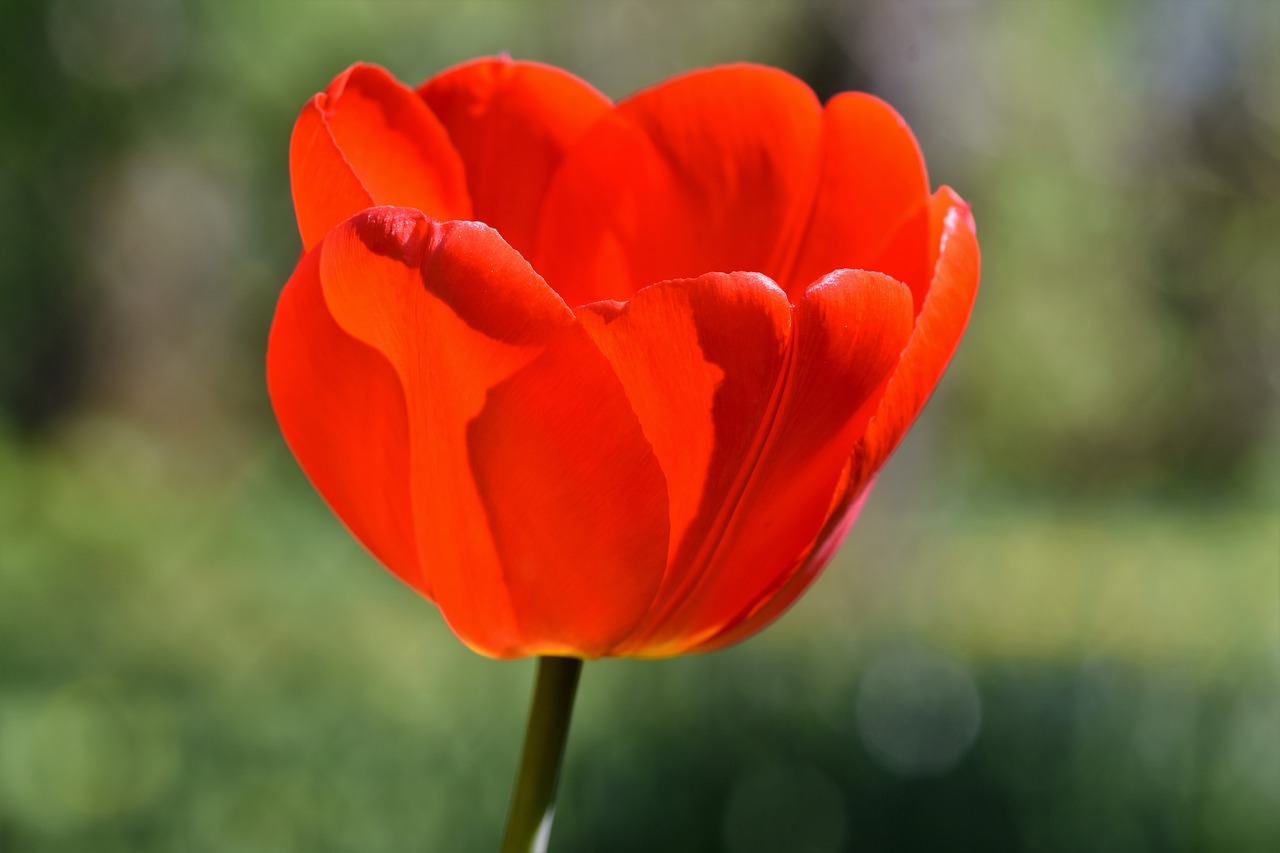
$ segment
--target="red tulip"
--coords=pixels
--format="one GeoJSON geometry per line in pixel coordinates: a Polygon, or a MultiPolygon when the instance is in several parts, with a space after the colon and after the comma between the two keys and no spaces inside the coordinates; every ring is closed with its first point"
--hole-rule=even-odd
{"type": "Polygon", "coordinates": [[[947,187],[930,195],[920,150],[900,117],[881,101],[860,93],[840,94],[823,107],[805,85],[781,71],[744,64],[691,72],[614,104],[581,80],[553,67],[504,59],[470,61],[409,90],[376,66],[354,65],[305,106],[293,133],[290,168],[304,255],[280,297],[268,348],[268,387],[284,437],[316,488],[358,539],[390,570],[436,603],[461,640],[486,655],[658,656],[713,649],[741,640],[776,619],[813,580],[849,528],[876,474],[925,403],[963,332],[978,285],[978,250],[969,207],[947,187]]]}

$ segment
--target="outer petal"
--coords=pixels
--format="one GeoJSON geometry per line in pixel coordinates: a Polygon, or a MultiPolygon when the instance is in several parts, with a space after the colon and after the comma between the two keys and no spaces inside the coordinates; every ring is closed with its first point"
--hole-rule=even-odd
{"type": "Polygon", "coordinates": [[[570,146],[612,106],[609,100],[584,81],[560,69],[532,62],[517,62],[504,57],[475,60],[443,72],[422,85],[417,91],[446,129],[465,166],[467,184],[473,207],[472,217],[497,229],[509,245],[531,258],[539,213],[551,178],[570,146]]]}
{"type": "Polygon", "coordinates": [[[779,576],[782,580],[776,590],[768,590],[747,608],[740,617],[729,621],[724,629],[710,636],[688,651],[695,652],[713,651],[741,642],[769,625],[787,611],[826,567],[853,526],[871,492],[874,481],[865,484],[860,491],[849,490],[842,476],[841,485],[837,487],[837,503],[812,548],[795,561],[795,567],[779,576]]]}
{"type": "Polygon", "coordinates": [[[320,259],[320,275],[328,308],[343,331],[381,352],[395,369],[405,393],[410,426],[410,469],[418,548],[438,604],[455,631],[474,649],[497,656],[552,652],[601,655],[635,621],[653,596],[666,554],[666,504],[661,475],[613,373],[576,324],[563,302],[491,228],[472,222],[434,223],[411,209],[379,208],[361,213],[326,237],[320,259]]]}
{"type": "Polygon", "coordinates": [[[924,406],[946,366],[966,326],[978,286],[980,264],[974,224],[967,205],[950,188],[943,187],[929,200],[929,213],[933,278],[905,352],[862,439],[858,442],[836,494],[833,509],[812,551],[799,561],[781,589],[755,603],[736,626],[709,639],[696,650],[707,651],[737,643],[771,623],[796,601],[828,562],[854,522],[878,472],[924,406]]]}
{"type": "Polygon", "coordinates": [[[926,212],[929,191],[924,161],[912,134],[900,116],[883,101],[864,93],[845,93],[832,98],[824,110],[821,176],[809,223],[793,269],[782,283],[789,293],[797,293],[809,283],[837,268],[879,270],[909,285],[918,310],[928,283],[928,224],[926,212]]]}
{"type": "Polygon", "coordinates": [[[524,635],[523,654],[556,654],[595,657],[609,653],[643,616],[661,581],[668,548],[667,494],[663,474],[611,367],[588,337],[575,328],[531,364],[490,391],[484,410],[468,427],[468,444],[476,482],[497,542],[519,625],[524,635]]]}
{"type": "Polygon", "coordinates": [[[902,284],[875,272],[840,271],[813,285],[795,307],[787,362],[770,413],[760,425],[755,447],[697,556],[684,572],[670,572],[648,617],[625,648],[629,654],[662,655],[684,652],[739,620],[748,606],[778,588],[795,559],[809,549],[830,513],[832,496],[853,444],[862,433],[911,331],[910,293],[902,284]]]}
{"type": "Polygon", "coordinates": [[[822,112],[812,92],[801,82],[778,70],[752,66],[732,66],[691,73],[671,80],[624,100],[600,121],[573,147],[552,181],[542,212],[534,264],[572,306],[603,299],[624,299],[643,286],[670,279],[689,278],[711,271],[755,270],[776,279],[789,268],[815,192],[822,112]]]}
{"type": "Polygon", "coordinates": [[[269,394],[284,437],[314,486],[362,544],[402,579],[429,596],[430,587],[420,568],[415,539],[410,493],[408,421],[404,397],[395,371],[381,354],[349,336],[335,323],[324,302],[319,273],[319,249],[305,255],[281,294],[268,343],[267,374],[269,394]]]}
{"type": "Polygon", "coordinates": [[[304,108],[294,128],[290,146],[290,171],[296,212],[304,245],[308,249],[321,240],[333,227],[366,207],[391,204],[414,207],[438,219],[469,218],[470,210],[462,163],[441,123],[413,92],[377,66],[356,64],[334,79],[326,91],[315,96],[304,108]]]}
{"type": "Polygon", "coordinates": [[[980,271],[980,258],[974,222],[968,205],[948,187],[942,187],[929,201],[930,244],[933,275],[901,363],[892,378],[884,398],[854,456],[857,479],[864,483],[883,465],[924,407],[951,358],[968,322],[977,291],[980,271]]]}

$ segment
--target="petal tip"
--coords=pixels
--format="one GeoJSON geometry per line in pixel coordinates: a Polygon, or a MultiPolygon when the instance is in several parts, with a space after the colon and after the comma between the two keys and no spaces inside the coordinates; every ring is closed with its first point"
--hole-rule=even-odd
{"type": "Polygon", "coordinates": [[[935,194],[945,199],[950,208],[947,213],[948,225],[953,221],[950,217],[957,216],[963,216],[965,223],[969,230],[976,231],[976,222],[972,213],[972,206],[951,187],[947,185],[941,185],[935,194]]]}
{"type": "Polygon", "coordinates": [[[424,214],[413,208],[383,206],[366,209],[351,219],[351,226],[361,241],[370,252],[399,261],[410,267],[419,267],[427,250],[430,222],[424,214]]]}

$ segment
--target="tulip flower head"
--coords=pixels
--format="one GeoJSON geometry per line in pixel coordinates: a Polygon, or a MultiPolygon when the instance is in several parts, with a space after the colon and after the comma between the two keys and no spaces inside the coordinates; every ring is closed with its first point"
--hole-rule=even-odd
{"type": "Polygon", "coordinates": [[[807,86],[782,71],[751,65],[717,67],[681,75],[614,103],[571,74],[540,64],[497,58],[463,63],[411,90],[378,67],[356,64],[306,104],[292,134],[289,169],[304,254],[281,294],[269,341],[268,385],[280,428],[302,468],[337,516],[382,564],[437,605],[453,630],[470,647],[489,656],[661,656],[715,649],[739,641],[775,620],[810,585],[848,531],[877,474],[931,394],[965,327],[978,284],[978,247],[968,206],[947,187],[931,194],[919,148],[900,116],[874,96],[846,92],[822,105],[807,86]]]}

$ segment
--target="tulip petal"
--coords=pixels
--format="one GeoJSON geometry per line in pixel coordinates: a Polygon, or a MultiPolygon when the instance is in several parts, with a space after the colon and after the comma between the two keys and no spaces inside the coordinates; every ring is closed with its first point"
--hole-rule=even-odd
{"type": "Polygon", "coordinates": [[[879,408],[855,454],[859,477],[865,482],[881,467],[897,446],[928,400],[951,358],[968,322],[979,284],[980,258],[974,222],[968,205],[948,187],[942,187],[928,203],[933,276],[900,366],[894,374],[879,408]]]}
{"type": "Polygon", "coordinates": [[[878,270],[909,285],[918,311],[928,284],[928,223],[926,212],[929,190],[924,161],[915,139],[901,117],[883,101],[864,93],[843,93],[829,100],[823,115],[822,160],[821,175],[811,215],[794,267],[782,284],[793,295],[818,278],[837,268],[878,270]]]}
{"type": "Polygon", "coordinates": [[[468,428],[469,450],[477,484],[501,554],[517,620],[526,639],[521,653],[598,657],[611,651],[642,617],[658,589],[666,563],[668,535],[667,498],[664,476],[612,369],[590,338],[576,328],[525,368],[492,390],[484,409],[468,428]]]}
{"type": "Polygon", "coordinates": [[[420,570],[413,523],[408,472],[408,417],[399,379],[386,359],[377,351],[350,337],[335,323],[324,302],[319,273],[319,251],[305,254],[280,296],[269,337],[267,363],[268,390],[285,440],[318,492],[363,545],[383,564],[425,595],[431,596],[430,586],[420,570]]]}
{"type": "Polygon", "coordinates": [[[911,332],[911,293],[901,283],[877,273],[844,270],[832,274],[809,288],[795,306],[786,363],[768,417],[760,424],[754,456],[749,456],[729,499],[700,552],[685,572],[669,574],[648,618],[625,647],[628,652],[647,656],[681,653],[724,630],[761,596],[778,588],[780,576],[814,543],[831,511],[832,496],[852,448],[865,427],[911,332]]]}
{"type": "Polygon", "coordinates": [[[415,532],[421,563],[442,613],[462,640],[478,651],[501,657],[522,644],[499,558],[468,461],[466,427],[483,410],[487,391],[532,361],[558,328],[572,323],[572,315],[520,260],[488,229],[476,223],[434,223],[412,209],[375,208],[362,212],[334,230],[322,244],[320,271],[326,303],[336,322],[348,334],[380,352],[392,364],[404,392],[409,420],[409,465],[415,532]]]}
{"type": "Polygon", "coordinates": [[[304,251],[312,249],[337,224],[352,214],[374,204],[372,197],[342,153],[327,127],[322,106],[326,95],[318,94],[305,105],[294,126],[290,143],[290,173],[294,207],[304,251]]]}
{"type": "Polygon", "coordinates": [[[366,207],[378,205],[411,206],[439,219],[469,218],[470,209],[462,163],[443,126],[416,94],[379,67],[358,63],[334,79],[326,91],[309,100],[295,126],[290,145],[290,170],[296,214],[305,248],[313,247],[335,226],[366,207]]]}
{"type": "Polygon", "coordinates": [[[773,399],[789,344],[792,311],[784,293],[768,278],[755,273],[711,274],[696,279],[666,282],[643,289],[627,303],[597,303],[578,310],[580,321],[614,367],[666,477],[670,503],[670,565],[679,574],[691,562],[744,468],[773,399]]]}
{"type": "Polygon", "coordinates": [[[741,642],[769,625],[787,611],[826,567],[851,529],[871,492],[874,481],[865,483],[860,490],[849,489],[842,475],[842,483],[837,488],[837,503],[810,551],[801,555],[791,570],[780,574],[780,584],[776,590],[767,590],[748,606],[742,615],[728,621],[725,628],[708,636],[701,642],[689,649],[690,652],[709,652],[741,642]]]}
{"type": "Polygon", "coordinates": [[[493,229],[474,222],[435,222],[404,208],[375,208],[358,214],[325,239],[319,264],[326,305],[343,331],[382,353],[395,369],[404,390],[410,426],[410,474],[418,548],[436,600],[454,631],[474,649],[496,657],[557,651],[585,655],[604,653],[615,637],[629,628],[651,600],[666,554],[666,504],[661,474],[609,365],[582,332],[564,303],[493,229]]]}
{"type": "Polygon", "coordinates": [[[789,268],[814,198],[821,136],[821,108],[809,87],[782,71],[741,64],[695,72],[672,79],[623,101],[601,119],[573,146],[552,181],[543,206],[534,264],[571,306],[606,299],[626,299],[643,286],[671,279],[690,278],[709,272],[757,271],[775,279],[789,268]]]}
{"type": "Polygon", "coordinates": [[[465,166],[467,184],[473,207],[472,217],[497,229],[509,245],[531,258],[539,214],[550,180],[569,147],[612,106],[609,100],[581,79],[551,66],[501,57],[475,60],[442,72],[418,88],[418,92],[446,129],[465,166]]]}
{"type": "Polygon", "coordinates": [[[980,262],[973,220],[966,203],[945,186],[929,199],[931,266],[935,272],[910,340],[862,439],[858,442],[836,495],[835,505],[811,553],[801,560],[776,592],[762,597],[745,612],[738,624],[706,641],[695,650],[708,651],[736,643],[767,626],[794,603],[825,566],[855,520],[877,474],[923,408],[941,376],[967,324],[978,286],[980,262]]]}

